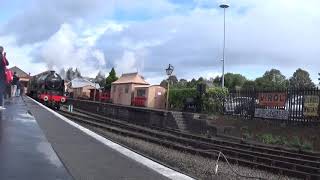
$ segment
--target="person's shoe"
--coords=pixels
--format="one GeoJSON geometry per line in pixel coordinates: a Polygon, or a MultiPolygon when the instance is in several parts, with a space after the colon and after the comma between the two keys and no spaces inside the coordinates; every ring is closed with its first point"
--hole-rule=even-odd
{"type": "Polygon", "coordinates": [[[0,110],[5,110],[6,108],[2,106],[0,106],[0,110]]]}

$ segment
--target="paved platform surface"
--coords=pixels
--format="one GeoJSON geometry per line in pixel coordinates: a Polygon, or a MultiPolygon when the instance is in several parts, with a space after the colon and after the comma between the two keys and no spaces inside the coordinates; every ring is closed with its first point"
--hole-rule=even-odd
{"type": "Polygon", "coordinates": [[[0,112],[0,180],[24,180],[28,179],[37,180],[69,180],[73,179],[59,159],[34,118],[34,117],[29,114],[26,106],[20,97],[16,97],[5,103],[7,109],[0,112]]]}
{"type": "Polygon", "coordinates": [[[74,179],[115,180],[163,180],[167,178],[136,161],[135,161],[105,145],[76,128],[70,125],[39,105],[35,102],[24,96],[24,100],[28,108],[36,119],[39,125],[45,133],[47,138],[66,167],[74,179]]]}

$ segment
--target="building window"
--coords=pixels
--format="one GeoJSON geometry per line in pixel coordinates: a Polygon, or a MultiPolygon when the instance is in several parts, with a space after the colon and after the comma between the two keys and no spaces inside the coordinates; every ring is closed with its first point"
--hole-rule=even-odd
{"type": "Polygon", "coordinates": [[[111,87],[113,88],[113,92],[116,92],[116,86],[111,87]]]}
{"type": "Polygon", "coordinates": [[[129,85],[126,85],[125,88],[125,93],[128,93],[129,91],[129,85]]]}
{"type": "Polygon", "coordinates": [[[140,97],[145,97],[146,91],[145,93],[145,89],[138,89],[137,92],[137,96],[140,97]]]}

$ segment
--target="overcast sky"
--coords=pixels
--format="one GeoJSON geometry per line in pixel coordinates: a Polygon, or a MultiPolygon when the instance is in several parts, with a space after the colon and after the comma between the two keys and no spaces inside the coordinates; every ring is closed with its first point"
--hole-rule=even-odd
{"type": "MultiPolygon", "coordinates": [[[[175,68],[174,72],[178,78],[188,79],[202,77],[209,78],[221,74],[221,66],[223,38],[223,11],[219,7],[220,0],[29,0],[1,0],[0,33],[0,42],[5,48],[11,66],[15,65],[32,74],[39,73],[48,69],[54,69],[58,71],[62,68],[77,67],[85,76],[95,76],[99,70],[108,73],[111,67],[115,67],[117,74],[139,71],[151,83],[159,83],[165,76],[165,70],[170,62],[175,68]]],[[[289,78],[298,67],[309,71],[313,80],[317,83],[317,74],[320,70],[320,0],[229,0],[230,7],[226,13],[226,71],[245,75],[249,80],[260,76],[267,70],[274,68],[279,69],[289,78]]]]}

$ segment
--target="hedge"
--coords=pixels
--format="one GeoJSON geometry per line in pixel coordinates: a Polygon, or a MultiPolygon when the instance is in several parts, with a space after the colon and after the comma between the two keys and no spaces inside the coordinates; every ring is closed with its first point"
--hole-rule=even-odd
{"type": "Polygon", "coordinates": [[[207,89],[207,91],[203,99],[203,111],[207,113],[223,113],[223,102],[225,98],[226,98],[228,94],[228,90],[226,88],[214,87],[215,88],[211,88],[207,89]]]}
{"type": "Polygon", "coordinates": [[[181,89],[170,89],[169,96],[170,107],[173,109],[182,110],[184,106],[184,100],[187,98],[196,98],[197,94],[197,92],[195,88],[183,88],[181,89]]]}
{"type": "MultiPolygon", "coordinates": [[[[203,95],[202,100],[202,111],[208,113],[216,113],[223,112],[223,101],[228,94],[228,93],[227,89],[223,89],[219,87],[215,87],[213,88],[208,88],[205,94],[203,95]]],[[[169,100],[171,109],[182,110],[184,106],[184,102],[186,98],[192,98],[197,99],[198,93],[196,89],[194,88],[182,88],[180,89],[170,89],[169,100]]]]}

